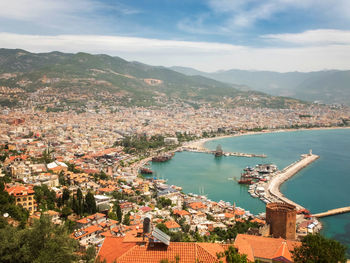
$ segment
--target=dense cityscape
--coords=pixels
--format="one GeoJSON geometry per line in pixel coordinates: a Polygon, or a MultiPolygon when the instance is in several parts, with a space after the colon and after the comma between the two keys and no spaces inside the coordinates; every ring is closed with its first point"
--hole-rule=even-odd
{"type": "MultiPolygon", "coordinates": [[[[118,253],[128,252],[132,246],[137,246],[139,256],[149,254],[142,244],[152,242],[151,233],[145,231],[145,217],[152,225],[152,229],[158,229],[168,236],[175,252],[167,252],[151,255],[159,261],[184,257],[177,242],[182,242],[187,250],[200,249],[222,253],[232,244],[244,255],[246,241],[257,251],[260,245],[254,243],[264,242],[272,247],[270,252],[247,254],[247,261],[273,259],[285,240],[266,237],[270,235],[294,240],[299,239],[309,233],[318,233],[320,226],[319,221],[300,209],[296,213],[292,233],[276,234],[270,232],[265,213],[254,215],[244,209],[226,201],[215,202],[201,195],[183,193],[181,187],[167,184],[165,180],[141,174],[148,169],[145,165],[153,156],[160,156],[178,149],[184,144],[188,148],[189,142],[222,135],[237,135],[251,132],[287,129],[325,127],[345,127],[350,116],[347,107],[332,107],[324,105],[311,104],[293,109],[278,109],[239,107],[231,109],[179,107],[154,108],[116,106],[113,113],[104,107],[87,109],[84,113],[68,112],[48,112],[31,108],[2,108],[0,141],[1,145],[2,179],[5,183],[3,190],[13,197],[12,206],[2,206],[2,222],[20,228],[35,227],[35,220],[43,221],[46,214],[53,224],[65,226],[66,238],[75,240],[76,244],[70,248],[75,251],[75,259],[81,254],[83,258],[123,262],[118,253]],[[111,246],[119,246],[120,241],[131,246],[111,251],[111,246]],[[200,247],[190,248],[195,244],[200,247]]],[[[298,240],[286,244],[290,253],[277,255],[291,261],[293,247],[302,245],[298,240]]],[[[198,254],[190,260],[203,260],[204,255],[198,254]]],[[[216,254],[211,254],[211,262],[217,262],[216,254]]],[[[154,244],[160,247],[164,240],[154,244]]],[[[136,256],[131,254],[125,258],[136,256]]]]}

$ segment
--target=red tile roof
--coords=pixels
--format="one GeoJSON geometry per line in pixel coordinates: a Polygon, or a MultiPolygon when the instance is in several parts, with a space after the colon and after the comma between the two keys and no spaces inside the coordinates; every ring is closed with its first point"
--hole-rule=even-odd
{"type": "Polygon", "coordinates": [[[15,185],[17,186],[6,187],[6,191],[11,195],[18,196],[24,196],[30,194],[34,194],[34,189],[33,191],[32,187],[28,187],[21,185],[15,185]]]}
{"type": "Polygon", "coordinates": [[[195,210],[202,209],[202,208],[206,208],[206,205],[201,202],[194,202],[192,203],[191,204],[190,202],[189,207],[195,210]]]}
{"type": "Polygon", "coordinates": [[[174,215],[185,216],[186,215],[190,215],[190,213],[188,211],[184,210],[176,210],[176,208],[173,212],[174,215]]]}
{"type": "Polygon", "coordinates": [[[106,259],[107,263],[111,263],[115,260],[119,263],[159,263],[162,259],[167,259],[171,261],[175,261],[176,257],[179,257],[181,263],[206,262],[210,263],[218,262],[216,252],[222,252],[227,249],[228,245],[209,243],[171,242],[169,246],[159,243],[151,243],[141,242],[137,243],[133,242],[123,242],[123,238],[119,237],[106,237],[100,250],[98,255],[102,261],[106,259]]]}
{"type": "Polygon", "coordinates": [[[91,226],[90,226],[81,230],[78,231],[82,233],[81,235],[75,235],[75,233],[72,233],[71,236],[72,238],[76,239],[76,240],[88,235],[95,232],[103,230],[101,229],[103,228],[93,225],[91,226]]]}
{"type": "Polygon", "coordinates": [[[176,222],[172,220],[170,221],[165,222],[165,226],[169,229],[181,228],[180,227],[180,225],[176,222]]]}
{"type": "Polygon", "coordinates": [[[269,259],[269,260],[282,257],[286,260],[292,262],[291,256],[290,252],[296,247],[301,245],[301,242],[295,241],[286,240],[281,238],[272,238],[242,234],[238,234],[234,243],[234,245],[238,250],[240,254],[246,254],[248,259],[253,262],[257,258],[269,259]],[[282,244],[285,243],[285,245],[282,244]]]}

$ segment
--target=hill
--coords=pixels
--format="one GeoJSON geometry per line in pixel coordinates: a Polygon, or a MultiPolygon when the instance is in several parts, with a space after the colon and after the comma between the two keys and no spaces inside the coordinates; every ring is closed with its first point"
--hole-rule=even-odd
{"type": "Polygon", "coordinates": [[[294,72],[282,73],[267,71],[257,71],[235,70],[220,71],[212,73],[203,72],[189,68],[179,67],[172,67],[173,70],[189,75],[200,75],[220,81],[228,83],[233,83],[247,86],[254,90],[264,92],[276,96],[286,96],[311,101],[319,101],[323,103],[330,104],[337,103],[350,105],[350,71],[341,71],[335,70],[312,72],[305,73],[299,72],[294,72]]]}
{"type": "MultiPolygon", "coordinates": [[[[171,103],[183,103],[197,108],[201,104],[207,104],[211,106],[219,106],[229,107],[246,105],[253,107],[262,107],[285,108],[301,102],[293,99],[269,96],[260,92],[250,91],[242,91],[240,86],[221,82],[201,76],[190,76],[162,67],[151,66],[137,62],[129,62],[123,59],[106,55],[93,55],[85,53],[70,54],[58,52],[44,53],[37,54],[17,49],[0,49],[0,84],[7,93],[17,93],[13,97],[21,103],[28,94],[41,94],[42,99],[48,96],[56,96],[55,101],[50,107],[59,108],[64,108],[69,104],[85,105],[90,100],[96,100],[104,104],[112,105],[117,104],[127,106],[165,106],[171,103]],[[18,89],[22,92],[12,92],[18,89]]],[[[12,104],[7,101],[1,104],[12,104]]]]}

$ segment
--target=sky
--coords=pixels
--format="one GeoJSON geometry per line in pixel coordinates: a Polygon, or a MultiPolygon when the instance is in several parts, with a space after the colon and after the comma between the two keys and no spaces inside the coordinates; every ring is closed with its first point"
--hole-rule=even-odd
{"type": "Polygon", "coordinates": [[[118,56],[131,61],[137,61],[153,65],[190,67],[209,72],[232,69],[267,70],[282,72],[295,71],[312,71],[334,69],[350,69],[350,0],[344,0],[10,0],[0,0],[0,48],[19,48],[34,52],[60,51],[73,53],[80,52],[118,56]]]}

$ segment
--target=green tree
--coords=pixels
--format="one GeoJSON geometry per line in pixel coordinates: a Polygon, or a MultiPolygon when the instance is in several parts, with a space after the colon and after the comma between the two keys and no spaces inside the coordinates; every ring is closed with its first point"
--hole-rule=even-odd
{"type": "Polygon", "coordinates": [[[313,235],[309,234],[303,238],[301,247],[295,248],[293,252],[292,251],[294,261],[297,263],[336,263],[340,262],[345,263],[346,261],[346,247],[335,240],[326,238],[319,234],[315,234],[313,235]]]}
{"type": "MultiPolygon", "coordinates": [[[[218,259],[220,259],[225,257],[227,263],[248,263],[247,256],[245,255],[241,255],[239,254],[237,249],[232,246],[229,246],[228,249],[223,252],[217,254],[218,259]]],[[[221,261],[219,262],[224,262],[222,261],[221,261]]]]}
{"type": "Polygon", "coordinates": [[[122,220],[123,214],[121,208],[118,201],[117,203],[116,201],[115,206],[115,208],[117,219],[120,223],[122,220]]]}
{"type": "Polygon", "coordinates": [[[19,229],[9,226],[3,229],[0,229],[0,262],[7,263],[15,262],[22,263],[28,263],[33,262],[38,263],[51,262],[49,263],[72,262],[76,260],[74,252],[77,247],[77,242],[69,237],[69,234],[64,226],[58,226],[51,223],[50,219],[46,216],[42,216],[40,219],[35,221],[33,227],[28,229],[19,229]]]}
{"type": "Polygon", "coordinates": [[[94,246],[89,246],[86,250],[86,252],[84,256],[83,255],[83,259],[87,262],[85,263],[93,263],[95,259],[96,254],[96,250],[94,246]]]}
{"type": "Polygon", "coordinates": [[[70,197],[70,190],[69,192],[68,188],[64,188],[62,195],[62,201],[64,204],[68,204],[67,203],[70,197]]]}
{"type": "Polygon", "coordinates": [[[130,214],[129,213],[125,215],[123,220],[123,224],[126,225],[130,225],[130,214]]]}
{"type": "Polygon", "coordinates": [[[97,209],[95,200],[94,195],[90,192],[89,191],[85,197],[85,212],[89,214],[93,214],[97,212],[97,209]]]}
{"type": "Polygon", "coordinates": [[[72,209],[70,207],[66,206],[61,210],[61,216],[66,219],[68,218],[68,216],[72,214],[72,209]]]}

